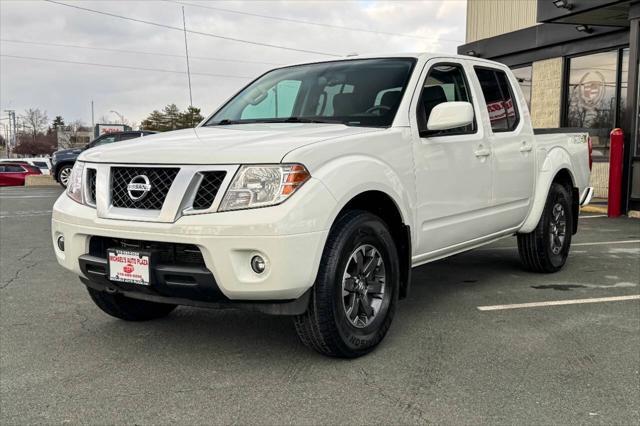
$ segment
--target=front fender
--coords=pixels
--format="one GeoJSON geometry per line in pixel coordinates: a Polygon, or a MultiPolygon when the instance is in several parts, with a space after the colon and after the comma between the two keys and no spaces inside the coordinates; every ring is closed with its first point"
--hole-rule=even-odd
{"type": "Polygon", "coordinates": [[[538,224],[543,212],[551,185],[555,177],[561,170],[566,169],[571,177],[573,185],[575,187],[575,178],[572,172],[573,168],[570,154],[564,149],[560,147],[556,147],[548,151],[544,151],[544,157],[537,164],[541,164],[535,186],[534,200],[531,207],[528,215],[518,233],[528,233],[533,231],[538,224]]]}
{"type": "Polygon", "coordinates": [[[350,155],[342,157],[338,157],[327,163],[314,172],[314,177],[322,181],[337,201],[335,208],[330,217],[329,228],[340,212],[348,202],[358,195],[368,191],[377,191],[382,192],[389,196],[395,203],[405,224],[413,225],[413,214],[411,209],[412,199],[403,180],[410,178],[409,174],[401,176],[388,164],[374,157],[363,155],[350,155]]]}

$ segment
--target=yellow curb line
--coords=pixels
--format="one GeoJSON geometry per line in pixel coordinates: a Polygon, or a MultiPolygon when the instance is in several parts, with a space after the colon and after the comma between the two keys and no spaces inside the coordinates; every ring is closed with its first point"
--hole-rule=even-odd
{"type": "Polygon", "coordinates": [[[594,213],[607,214],[608,210],[606,206],[605,206],[588,205],[581,208],[580,211],[586,213],[594,213]]]}

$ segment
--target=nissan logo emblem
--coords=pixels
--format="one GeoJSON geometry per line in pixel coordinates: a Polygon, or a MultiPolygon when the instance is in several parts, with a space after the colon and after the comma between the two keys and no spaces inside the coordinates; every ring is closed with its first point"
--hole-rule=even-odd
{"type": "Polygon", "coordinates": [[[127,186],[127,191],[129,196],[131,200],[136,201],[143,199],[150,191],[152,188],[149,178],[145,175],[140,175],[133,177],[127,186]]]}

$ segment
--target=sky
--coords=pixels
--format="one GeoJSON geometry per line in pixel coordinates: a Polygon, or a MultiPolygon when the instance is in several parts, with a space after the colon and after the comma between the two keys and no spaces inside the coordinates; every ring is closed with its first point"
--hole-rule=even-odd
{"type": "Polygon", "coordinates": [[[14,109],[19,116],[28,108],[39,108],[47,113],[50,120],[60,114],[68,124],[77,120],[91,124],[91,103],[93,99],[95,123],[104,118],[114,122],[120,120],[115,111],[132,123],[139,123],[152,111],[174,102],[181,110],[190,105],[181,7],[184,6],[186,27],[188,35],[193,103],[206,116],[255,77],[279,65],[335,58],[355,53],[360,54],[421,51],[455,53],[457,46],[464,43],[466,0],[318,1],[206,1],[188,0],[166,1],[90,1],[54,0],[60,3],[103,12],[98,13],[41,0],[0,0],[0,73],[0,117],[6,117],[5,109],[14,109]],[[213,35],[284,47],[288,49],[252,44],[211,36],[213,35]],[[107,15],[113,14],[154,23],[149,24],[107,15]],[[146,70],[96,66],[85,63],[123,67],[146,68],[146,70]],[[313,25],[296,21],[304,21],[322,24],[313,25]]]}

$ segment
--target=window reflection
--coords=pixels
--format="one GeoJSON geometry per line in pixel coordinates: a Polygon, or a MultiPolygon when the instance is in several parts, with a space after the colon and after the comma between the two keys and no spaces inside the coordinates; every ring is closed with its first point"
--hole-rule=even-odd
{"type": "Polygon", "coordinates": [[[588,128],[594,145],[594,157],[608,157],[609,133],[615,125],[616,99],[616,86],[618,51],[614,50],[570,59],[567,116],[567,127],[588,128]]]}
{"type": "Polygon", "coordinates": [[[531,101],[532,79],[532,66],[526,66],[512,69],[512,71],[516,78],[519,84],[527,103],[529,110],[531,110],[531,101]]]}

